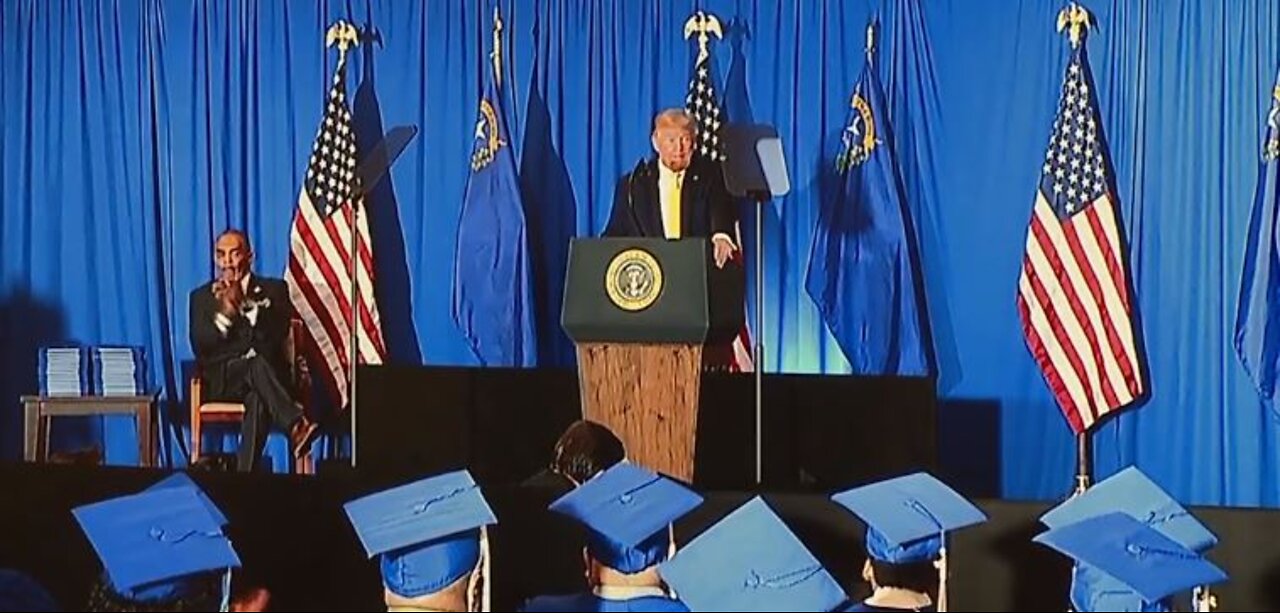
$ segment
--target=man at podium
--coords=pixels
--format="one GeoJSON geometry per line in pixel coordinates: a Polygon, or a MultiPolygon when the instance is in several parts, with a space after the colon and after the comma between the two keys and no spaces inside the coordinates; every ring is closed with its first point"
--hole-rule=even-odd
{"type": "Polygon", "coordinates": [[[695,122],[683,109],[667,109],[655,116],[652,143],[658,159],[640,162],[632,171],[621,178],[616,186],[612,212],[604,234],[609,237],[692,238],[712,238],[716,266],[722,267],[730,260],[737,248],[733,238],[736,220],[734,204],[725,186],[719,163],[695,157],[695,122]]]}

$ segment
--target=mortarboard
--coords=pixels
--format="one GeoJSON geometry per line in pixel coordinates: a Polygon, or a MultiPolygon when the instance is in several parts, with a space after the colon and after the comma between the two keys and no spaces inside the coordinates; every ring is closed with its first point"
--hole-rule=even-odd
{"type": "Polygon", "coordinates": [[[898,564],[930,561],[938,557],[943,546],[942,534],[986,521],[986,516],[975,506],[946,485],[929,474],[921,472],[856,488],[834,495],[831,499],[863,519],[867,526],[866,543],[869,555],[879,561],[898,564]]]}
{"type": "Polygon", "coordinates": [[[1083,610],[1110,610],[1114,608],[1145,609],[1159,604],[1161,600],[1176,592],[1198,586],[1215,584],[1226,579],[1225,573],[1202,556],[1141,521],[1122,511],[1095,516],[1054,528],[1035,537],[1035,541],[1048,546],[1079,562],[1083,567],[1075,572],[1072,594],[1073,604],[1083,610]],[[1132,596],[1124,595],[1123,590],[1132,591],[1140,600],[1135,608],[1132,596]]]}
{"type": "Polygon", "coordinates": [[[199,575],[214,571],[226,571],[240,566],[240,561],[230,542],[222,533],[219,518],[211,514],[207,505],[192,488],[176,487],[144,492],[79,507],[73,510],[73,514],[101,560],[112,588],[122,596],[137,601],[161,601],[181,598],[200,588],[199,575]]]}
{"type": "Polygon", "coordinates": [[[681,601],[694,611],[830,611],[847,598],[837,583],[762,498],[756,497],[731,513],[688,544],[670,560],[659,566],[659,573],[681,601]]]}
{"type": "Polygon", "coordinates": [[[1041,517],[1040,521],[1051,529],[1109,512],[1123,512],[1144,523],[1190,550],[1202,552],[1216,544],[1217,537],[1168,494],[1138,469],[1131,466],[1057,506],[1041,517]]]}
{"type": "Polygon", "coordinates": [[[347,503],[344,508],[368,555],[381,557],[380,567],[385,585],[396,594],[411,598],[439,591],[475,569],[480,559],[480,528],[498,522],[469,472],[461,470],[425,479],[366,496],[347,503]]]}
{"type": "Polygon", "coordinates": [[[633,464],[622,461],[553,502],[549,509],[577,520],[589,528],[588,549],[591,555],[605,566],[624,573],[635,573],[665,560],[670,548],[668,526],[702,503],[703,498],[677,482],[633,464]]]}
{"type": "Polygon", "coordinates": [[[178,471],[150,486],[146,491],[154,491],[173,488],[190,488],[194,490],[201,501],[219,526],[226,526],[229,522],[225,516],[212,500],[186,472],[178,471]]]}

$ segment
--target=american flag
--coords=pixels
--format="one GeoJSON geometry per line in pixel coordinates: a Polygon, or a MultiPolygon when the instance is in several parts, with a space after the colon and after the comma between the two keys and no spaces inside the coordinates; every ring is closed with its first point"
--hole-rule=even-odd
{"type": "Polygon", "coordinates": [[[1027,238],[1016,301],[1026,342],[1074,433],[1085,432],[1102,417],[1136,399],[1144,389],[1135,340],[1132,305],[1114,201],[1110,191],[1107,165],[1093,83],[1081,47],[1074,51],[1066,71],[1060,103],[1046,155],[1027,238]]]}
{"type": "MultiPolygon", "coordinates": [[[[362,206],[359,181],[356,174],[357,158],[356,140],[346,99],[345,54],[339,61],[313,148],[292,226],[288,266],[285,274],[293,307],[304,323],[311,356],[323,363],[323,378],[341,408],[348,403],[348,369],[352,319],[350,246],[353,211],[362,206]]],[[[361,211],[357,221],[359,341],[358,363],[381,364],[386,354],[373,288],[374,268],[366,211],[361,211]]]]}
{"type": "MultiPolygon", "coordinates": [[[[719,163],[726,159],[719,133],[723,115],[710,74],[709,56],[701,53],[694,67],[694,75],[690,82],[685,102],[687,111],[694,118],[697,129],[696,154],[710,161],[719,163]]],[[[754,368],[750,332],[744,317],[744,324],[732,343],[733,354],[732,361],[729,366],[731,372],[752,372],[754,368]]],[[[735,228],[735,243],[739,248],[734,255],[735,259],[742,258],[743,248],[740,228],[735,228]]],[[[744,296],[744,312],[746,307],[744,296]]]]}

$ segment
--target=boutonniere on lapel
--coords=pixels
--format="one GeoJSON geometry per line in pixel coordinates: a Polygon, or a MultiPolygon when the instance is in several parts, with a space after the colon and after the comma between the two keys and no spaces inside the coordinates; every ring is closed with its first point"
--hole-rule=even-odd
{"type": "Polygon", "coordinates": [[[271,304],[271,301],[269,297],[262,295],[264,294],[262,286],[254,284],[250,289],[250,296],[244,301],[249,305],[260,308],[270,308],[271,304]]]}

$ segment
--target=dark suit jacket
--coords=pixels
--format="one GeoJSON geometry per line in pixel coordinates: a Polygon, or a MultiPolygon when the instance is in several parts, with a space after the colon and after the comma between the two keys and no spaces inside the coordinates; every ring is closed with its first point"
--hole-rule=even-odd
{"type": "Polygon", "coordinates": [[[236,382],[228,380],[228,364],[234,359],[243,357],[251,348],[269,362],[283,381],[288,381],[289,369],[284,349],[284,342],[288,334],[292,310],[286,283],[282,280],[264,277],[252,274],[245,299],[259,302],[256,325],[252,325],[244,315],[236,314],[232,319],[232,324],[225,337],[215,324],[218,302],[213,292],[213,282],[207,283],[192,291],[189,298],[190,326],[190,342],[204,379],[206,399],[226,399],[236,382]]]}
{"type": "MultiPolygon", "coordinates": [[[[710,237],[718,233],[725,233],[733,240],[737,217],[735,205],[725,186],[719,164],[696,159],[686,171],[681,191],[682,237],[710,237]]],[[[650,160],[621,178],[616,186],[612,212],[604,235],[614,237],[664,237],[658,181],[659,177],[658,160],[650,160]]]]}

